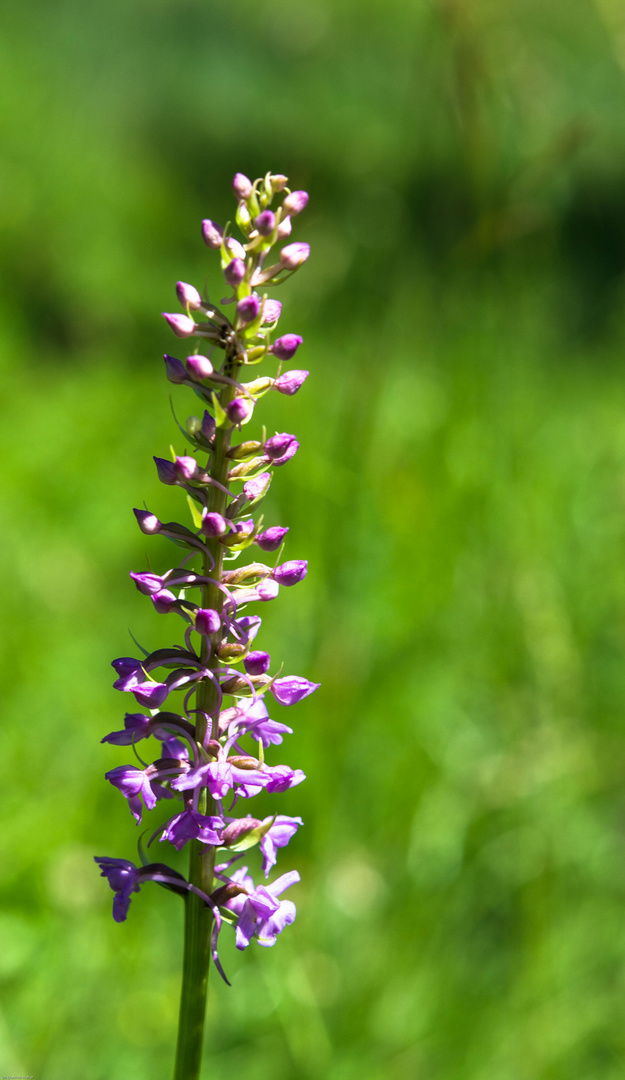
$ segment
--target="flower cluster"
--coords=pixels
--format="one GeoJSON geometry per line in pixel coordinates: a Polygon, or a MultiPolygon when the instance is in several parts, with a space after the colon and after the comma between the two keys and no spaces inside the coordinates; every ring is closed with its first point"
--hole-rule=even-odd
{"type": "Polygon", "coordinates": [[[175,288],[183,313],[163,315],[176,336],[194,343],[185,360],[165,355],[166,378],[191,389],[202,402],[202,416],[192,416],[181,430],[188,445],[181,457],[154,458],[159,481],[184,489],[191,513],[191,526],[161,520],[147,508],[133,511],[143,534],[164,536],[185,552],[176,566],[160,574],[150,570],[130,573],[137,590],[149,599],[158,614],[176,613],[184,624],[181,644],[114,660],[115,688],[131,695],[141,711],[126,713],[123,729],[106,735],[102,742],[133,748],[138,762],[110,769],[106,779],[123,794],[137,823],[161,801],[178,800],[177,811],[156,829],[147,846],[159,838],[179,850],[189,843],[201,849],[200,872],[187,878],[163,864],[102,857],[95,859],[114,892],[113,918],[125,920],[132,895],[146,881],[154,881],[185,896],[198,895],[213,913],[213,957],[218,967],[217,936],[224,920],[236,926],[236,945],[243,950],[255,936],[260,945],[270,945],[295,916],[294,903],[278,897],[300,878],[295,870],[266,885],[255,885],[246,867],[230,870],[249,848],[259,846],[265,879],[276,863],[278,849],[284,847],[302,824],[301,818],[276,814],[263,818],[231,815],[234,808],[260,792],[282,792],[305,780],[302,770],[265,762],[265,752],[293,729],[269,717],[268,701],[291,707],[318,688],[304,677],[273,674],[270,654],[254,647],[262,618],[248,612],[248,605],[269,601],[307,576],[307,562],[281,558],[288,527],[264,524],[257,511],[271,484],[274,468],[290,462],[300,446],[294,435],[281,432],[248,440],[241,434],[265,393],[296,394],[309,373],[301,369],[281,370],[303,343],[299,334],[275,335],[282,305],[263,290],[285,281],[310,255],[307,243],[286,243],[272,261],[268,256],[291,232],[292,218],[303,210],[309,198],[305,191],[290,191],[285,176],[269,174],[253,183],[240,173],[233,181],[240,240],[211,220],[201,222],[204,242],[219,255],[228,293],[219,307],[190,284],[179,282],[175,288]],[[246,369],[268,359],[275,373],[241,381],[246,369]],[[145,765],[134,747],[146,739],[158,747],[154,761],[145,765]],[[242,553],[259,552],[251,561],[241,561],[242,553]]]}

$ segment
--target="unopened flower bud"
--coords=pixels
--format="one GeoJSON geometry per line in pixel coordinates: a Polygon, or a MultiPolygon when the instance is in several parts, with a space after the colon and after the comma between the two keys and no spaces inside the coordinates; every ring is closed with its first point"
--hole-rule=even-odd
{"type": "Polygon", "coordinates": [[[216,610],[209,608],[197,610],[195,618],[195,628],[197,632],[204,636],[216,633],[221,628],[221,619],[219,614],[216,610]]]}
{"type": "Polygon", "coordinates": [[[276,340],[268,350],[280,360],[288,360],[292,358],[303,340],[301,336],[294,334],[286,334],[276,340]]]}
{"type": "Polygon", "coordinates": [[[294,395],[299,389],[309,375],[308,370],[295,370],[285,373],[278,377],[274,382],[274,388],[283,394],[290,396],[294,395]]]}
{"type": "Polygon", "coordinates": [[[253,410],[253,403],[246,398],[242,397],[235,397],[228,405],[226,410],[228,418],[233,424],[240,424],[250,416],[253,410]]]}
{"type": "Polygon", "coordinates": [[[288,527],[273,526],[269,528],[261,533],[256,537],[256,542],[262,551],[270,552],[278,549],[289,530],[288,527]]]}
{"type": "Polygon", "coordinates": [[[223,661],[237,661],[245,652],[245,646],[241,644],[224,642],[222,640],[216,651],[218,658],[223,661]]]}
{"type": "Polygon", "coordinates": [[[177,482],[176,470],[173,462],[165,459],[154,457],[154,461],[156,465],[159,480],[165,484],[171,485],[177,482]]]}
{"type": "Polygon", "coordinates": [[[299,443],[293,435],[281,433],[269,438],[264,445],[264,452],[272,459],[272,464],[278,466],[283,464],[292,458],[299,448],[299,443]]]}
{"type": "Polygon", "coordinates": [[[237,313],[242,323],[248,323],[257,318],[260,310],[260,304],[258,299],[255,295],[251,295],[240,300],[237,305],[237,313]]]}
{"type": "Polygon", "coordinates": [[[213,365],[209,358],[200,354],[196,354],[186,358],[186,369],[191,378],[195,381],[200,381],[210,377],[214,371],[213,365]]]}
{"type": "Polygon", "coordinates": [[[281,564],[274,569],[272,577],[280,584],[288,587],[297,583],[306,577],[308,564],[306,560],[291,560],[281,564]]]}
{"type": "Polygon", "coordinates": [[[163,579],[158,575],[146,572],[144,573],[135,573],[131,572],[130,576],[133,580],[138,590],[144,595],[152,595],[162,589],[163,585],[163,579]]]}
{"type": "Polygon", "coordinates": [[[203,437],[208,441],[213,437],[216,429],[216,424],[214,419],[209,412],[205,410],[202,420],[200,431],[203,437]]]}
{"type": "Polygon", "coordinates": [[[176,293],[181,306],[196,309],[202,307],[202,298],[198,290],[192,285],[179,281],[176,286],[176,293]]]}
{"type": "Polygon", "coordinates": [[[266,237],[271,236],[276,226],[276,221],[275,214],[270,210],[265,210],[254,219],[254,226],[260,235],[266,237]]]}
{"type": "Polygon", "coordinates": [[[239,241],[232,237],[228,237],[226,244],[227,249],[231,255],[244,261],[246,256],[245,248],[243,246],[239,241]]]}
{"type": "Polygon", "coordinates": [[[193,335],[196,329],[196,324],[189,316],[177,314],[162,313],[165,319],[176,336],[182,338],[193,335]]]}
{"type": "Polygon", "coordinates": [[[179,481],[184,482],[191,480],[198,474],[198,466],[196,460],[190,456],[177,456],[174,465],[176,476],[179,481]]]}
{"type": "Polygon", "coordinates": [[[166,372],[168,380],[175,384],[181,384],[187,381],[188,374],[182,362],[175,357],[165,354],[164,359],[166,367],[166,372]]]}
{"type": "Polygon", "coordinates": [[[233,191],[238,200],[246,200],[252,192],[253,188],[252,183],[248,177],[241,173],[236,173],[233,179],[233,191]]]}
{"type": "Polygon", "coordinates": [[[320,684],[315,684],[304,678],[295,676],[288,676],[274,681],[270,688],[271,692],[277,701],[282,705],[289,706],[297,703],[312,693],[318,688],[320,684]]]}
{"type": "Polygon", "coordinates": [[[162,525],[158,518],[148,511],[136,509],[133,510],[140,528],[143,533],[147,535],[152,535],[161,531],[162,525]]]}
{"type": "Polygon", "coordinates": [[[270,180],[272,189],[274,193],[278,193],[282,191],[288,182],[288,177],[282,174],[276,174],[271,176],[270,180]]]}
{"type": "Polygon", "coordinates": [[[166,614],[171,611],[177,599],[175,595],[170,591],[166,589],[162,589],[150,597],[157,613],[162,614],[166,614]]]}
{"type": "Polygon", "coordinates": [[[271,473],[266,472],[253,479],[247,481],[244,485],[243,490],[243,494],[247,500],[256,500],[265,494],[271,481],[271,473]]]}
{"type": "Polygon", "coordinates": [[[226,535],[221,537],[221,542],[228,547],[233,547],[244,542],[254,530],[254,521],[250,519],[245,521],[234,523],[230,530],[226,535]]]}
{"type": "Polygon", "coordinates": [[[279,583],[271,578],[267,578],[258,585],[257,592],[259,600],[264,601],[268,601],[277,597],[279,590],[279,583]]]}
{"type": "Polygon", "coordinates": [[[224,276],[228,284],[236,288],[244,280],[246,271],[244,262],[241,258],[235,257],[224,269],[224,276]]]}
{"type": "Polygon", "coordinates": [[[283,248],[279,256],[279,261],[281,266],[286,269],[292,270],[296,269],[300,266],[308,259],[310,252],[310,245],[304,242],[296,242],[283,248]]]}
{"type": "Polygon", "coordinates": [[[282,204],[284,212],[288,214],[296,215],[303,211],[307,204],[309,199],[308,193],[302,190],[292,192],[286,196],[282,204]]]}
{"type": "Polygon", "coordinates": [[[202,220],[202,232],[203,238],[207,246],[213,249],[220,249],[223,237],[223,228],[209,219],[202,220]]]}
{"type": "Polygon", "coordinates": [[[268,671],[270,664],[270,657],[268,653],[263,651],[253,651],[248,654],[243,663],[247,673],[251,675],[260,675],[264,674],[268,671]]]}
{"type": "Polygon", "coordinates": [[[201,530],[204,535],[211,538],[223,535],[227,529],[227,525],[225,520],[222,515],[217,512],[205,512],[202,518],[201,530]]]}
{"type": "Polygon", "coordinates": [[[278,225],[277,234],[278,239],[284,239],[290,235],[292,231],[292,224],[290,216],[287,216],[282,219],[278,225]]]}
{"type": "Polygon", "coordinates": [[[227,825],[223,833],[222,840],[222,845],[226,847],[237,843],[253,830],[259,828],[263,822],[252,817],[245,817],[233,821],[227,825]]]}
{"type": "Polygon", "coordinates": [[[272,299],[266,299],[263,307],[262,322],[264,324],[270,324],[278,321],[279,317],[280,317],[282,305],[280,301],[272,299]]]}

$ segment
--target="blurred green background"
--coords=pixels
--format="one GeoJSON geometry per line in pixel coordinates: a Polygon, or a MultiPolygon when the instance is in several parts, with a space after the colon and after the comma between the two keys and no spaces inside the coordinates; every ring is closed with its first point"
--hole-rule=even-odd
{"type": "MultiPolygon", "coordinates": [[[[293,235],[313,244],[311,261],[282,291],[284,330],[304,334],[301,362],[312,374],[298,398],[267,401],[265,423],[301,437],[299,458],[277,476],[267,515],[291,526],[288,556],[311,560],[307,581],[266,609],[263,644],[293,672],[321,681],[318,694],[280,718],[297,731],[272,758],[307,770],[308,783],[274,801],[307,822],[278,864],[301,869],[297,921],[273,949],[237,953],[225,932],[221,954],[234,988],[211,981],[205,1076],[224,1080],[617,1080],[625,1068],[625,384],[625,12],[620,0],[108,0],[105,4],[32,0],[3,9],[0,216],[2,235],[1,389],[3,782],[0,1070],[44,1080],[159,1080],[171,1075],[179,986],[182,904],[151,885],[135,898],[126,924],[112,923],[110,891],[91,861],[94,853],[135,859],[137,831],[120,795],[103,780],[103,771],[130,759],[126,750],[99,746],[101,736],[120,725],[126,703],[112,688],[111,658],[133,652],[127,628],[153,647],[170,640],[175,623],[155,615],[129,582],[128,570],[168,566],[173,549],[140,536],[130,509],[144,502],[163,517],[183,509],[180,494],[158,486],[152,459],[176,439],[160,357],[175,345],[158,312],[175,309],[175,280],[201,283],[213,258],[199,239],[199,220],[232,216],[231,175],[283,171],[312,198],[293,235]]],[[[182,420],[196,408],[183,392],[175,401],[182,420]]]]}

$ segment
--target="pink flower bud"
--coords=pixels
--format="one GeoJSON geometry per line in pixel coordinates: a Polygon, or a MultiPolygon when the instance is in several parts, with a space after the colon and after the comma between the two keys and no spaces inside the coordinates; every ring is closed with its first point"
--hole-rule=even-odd
{"type": "Polygon", "coordinates": [[[243,494],[247,500],[256,500],[266,493],[271,481],[271,473],[266,472],[261,474],[257,477],[246,482],[243,488],[243,494]]]}
{"type": "Polygon", "coordinates": [[[280,375],[274,382],[274,388],[283,394],[290,396],[294,395],[299,389],[309,375],[308,370],[293,370],[280,375]]]}
{"type": "Polygon", "coordinates": [[[160,532],[162,527],[161,523],[157,517],[148,511],[134,509],[133,511],[142,532],[147,535],[152,535],[160,532]]]}
{"type": "Polygon", "coordinates": [[[299,443],[293,435],[282,433],[274,436],[266,441],[264,448],[264,452],[271,460],[272,466],[281,466],[291,459],[295,454],[299,448],[299,443]]]}
{"type": "Polygon", "coordinates": [[[175,384],[181,384],[187,381],[188,374],[182,362],[175,357],[165,354],[164,359],[166,367],[166,372],[168,380],[175,384]]]}
{"type": "Polygon", "coordinates": [[[227,526],[226,522],[222,515],[216,512],[205,512],[202,519],[201,532],[208,537],[216,537],[222,535],[226,532],[227,526]]]}
{"type": "Polygon", "coordinates": [[[195,628],[197,632],[204,636],[215,633],[221,628],[221,619],[218,612],[214,609],[208,608],[206,609],[197,609],[195,620],[195,628]]]}
{"type": "Polygon", "coordinates": [[[297,268],[303,264],[308,258],[310,253],[310,245],[303,242],[297,242],[286,246],[280,253],[279,258],[280,265],[284,268],[292,270],[297,268]]]}
{"type": "Polygon", "coordinates": [[[162,459],[158,457],[154,457],[154,461],[156,465],[158,477],[161,482],[168,485],[172,485],[176,483],[177,477],[174,463],[166,459],[162,459]]]}
{"type": "Polygon", "coordinates": [[[236,173],[233,179],[233,191],[238,200],[246,200],[252,192],[253,187],[252,183],[248,177],[241,173],[236,173]]]}
{"type": "Polygon", "coordinates": [[[282,174],[276,174],[271,176],[270,180],[273,192],[278,193],[284,189],[288,182],[288,177],[282,174]]]}
{"type": "Polygon", "coordinates": [[[296,215],[303,211],[307,204],[309,199],[308,193],[302,190],[294,191],[287,195],[282,204],[285,213],[289,214],[296,215]]]}
{"type": "Polygon", "coordinates": [[[260,304],[258,298],[254,295],[242,298],[237,305],[237,313],[242,323],[248,323],[257,318],[260,308],[260,304]]]}
{"type": "Polygon", "coordinates": [[[290,216],[285,216],[278,225],[277,234],[278,239],[284,239],[290,235],[292,231],[292,224],[290,216]]]}
{"type": "Polygon", "coordinates": [[[266,601],[276,598],[279,592],[279,584],[271,578],[267,578],[260,583],[257,588],[258,598],[262,601],[266,601]]]}
{"type": "Polygon", "coordinates": [[[266,324],[277,322],[280,316],[282,305],[280,301],[272,299],[267,299],[264,304],[262,322],[266,324]]]}
{"type": "Polygon", "coordinates": [[[193,335],[196,329],[196,324],[189,316],[177,314],[162,313],[165,319],[176,336],[182,338],[193,335]]]}
{"type": "Polygon", "coordinates": [[[203,238],[207,246],[213,249],[220,249],[223,237],[223,228],[209,219],[202,220],[202,232],[203,238]]]}
{"type": "Polygon", "coordinates": [[[176,293],[181,306],[196,309],[202,307],[202,299],[198,290],[193,286],[183,282],[178,282],[176,286],[176,293]]]}
{"type": "Polygon", "coordinates": [[[231,237],[229,237],[226,243],[226,247],[232,256],[245,261],[246,253],[242,244],[237,240],[231,237]]]}
{"type": "Polygon", "coordinates": [[[200,354],[190,356],[186,358],[186,368],[191,378],[195,381],[200,381],[211,376],[214,370],[213,365],[209,358],[200,354]]]}
{"type": "Polygon", "coordinates": [[[190,456],[180,456],[175,458],[174,466],[177,478],[180,482],[185,482],[194,478],[198,472],[198,466],[196,460],[190,456]]]}
{"type": "Polygon", "coordinates": [[[168,613],[172,610],[173,606],[176,602],[176,596],[170,591],[166,589],[159,590],[159,592],[152,594],[150,598],[157,613],[162,614],[168,613]]]}
{"type": "Polygon", "coordinates": [[[245,264],[241,258],[234,258],[224,269],[224,276],[228,284],[237,287],[244,280],[246,271],[245,264]]]}
{"type": "Polygon", "coordinates": [[[286,587],[291,586],[302,580],[306,576],[308,564],[306,560],[291,560],[281,564],[274,569],[273,574],[274,579],[280,584],[286,587]]]}
{"type": "Polygon", "coordinates": [[[273,526],[269,528],[256,537],[256,542],[262,550],[268,552],[277,550],[280,546],[284,538],[289,531],[288,527],[273,526]]]}
{"type": "Polygon", "coordinates": [[[269,352],[274,354],[279,360],[290,360],[295,353],[303,340],[301,336],[293,334],[286,334],[276,340],[269,349],[269,352]]]}
{"type": "Polygon", "coordinates": [[[254,226],[260,235],[266,237],[271,236],[276,226],[276,221],[275,214],[270,210],[265,210],[254,219],[254,226]]]}
{"type": "Polygon", "coordinates": [[[264,674],[268,671],[270,664],[270,656],[267,652],[261,651],[251,651],[243,662],[246,672],[251,675],[260,675],[264,674]]]}
{"type": "Polygon", "coordinates": [[[234,424],[239,424],[250,416],[253,410],[253,403],[248,399],[241,397],[235,397],[229,404],[226,410],[229,420],[234,424]]]}

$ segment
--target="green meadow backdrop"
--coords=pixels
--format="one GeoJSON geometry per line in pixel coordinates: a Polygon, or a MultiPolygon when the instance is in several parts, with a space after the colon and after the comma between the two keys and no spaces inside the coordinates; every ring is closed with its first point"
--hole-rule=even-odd
{"type": "MultiPolygon", "coordinates": [[[[179,988],[182,906],[175,896],[150,885],[135,897],[126,924],[113,924],[110,891],[91,859],[95,853],[135,859],[137,830],[122,798],[102,777],[129,754],[98,741],[121,723],[126,702],[112,687],[111,658],[133,652],[128,630],[154,648],[169,640],[173,626],[134,591],[128,571],[170,565],[167,545],[139,534],[130,508],[144,504],[167,519],[185,499],[158,484],[151,457],[182,449],[171,416],[161,354],[176,348],[159,312],[176,309],[175,280],[202,282],[212,260],[198,233],[200,219],[232,216],[231,176],[283,171],[312,196],[293,238],[311,241],[312,258],[282,292],[284,330],[305,337],[297,361],[312,373],[298,397],[265,399],[267,426],[299,434],[299,457],[277,475],[266,512],[291,527],[287,556],[311,560],[307,581],[264,609],[264,644],[292,672],[319,680],[323,689],[290,713],[274,712],[297,729],[273,758],[306,769],[308,783],[280,797],[280,811],[303,816],[306,825],[280,858],[280,869],[300,868],[297,920],[273,949],[237,953],[226,931],[221,955],[234,987],[211,977],[205,1077],[225,1080],[622,1080],[625,1052],[625,15],[620,0],[106,0],[28,0],[2,13],[0,396],[1,574],[3,730],[0,1073],[46,1080],[160,1080],[171,1075],[179,988]]],[[[176,411],[185,419],[195,400],[174,390],[176,411]]]]}

